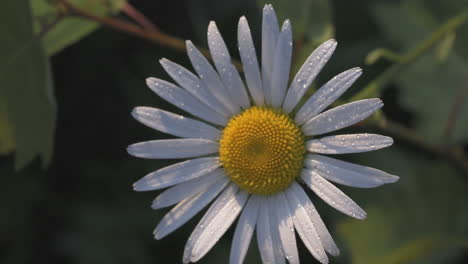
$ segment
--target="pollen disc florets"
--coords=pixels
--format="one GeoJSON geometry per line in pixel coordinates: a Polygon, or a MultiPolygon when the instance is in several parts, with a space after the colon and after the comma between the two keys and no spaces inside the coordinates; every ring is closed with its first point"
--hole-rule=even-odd
{"type": "Polygon", "coordinates": [[[287,188],[298,175],[303,165],[303,160],[305,153],[304,137],[300,129],[289,116],[278,110],[266,107],[260,107],[254,106],[233,117],[224,129],[220,142],[220,160],[228,176],[241,188],[250,193],[263,195],[276,193],[287,188]]]}

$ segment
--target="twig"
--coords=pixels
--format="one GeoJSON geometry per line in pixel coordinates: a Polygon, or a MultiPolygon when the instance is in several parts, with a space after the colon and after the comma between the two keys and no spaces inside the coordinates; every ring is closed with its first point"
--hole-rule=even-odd
{"type": "Polygon", "coordinates": [[[148,30],[155,31],[160,31],[151,21],[138,10],[131,5],[131,4],[127,2],[126,1],[121,9],[122,12],[139,24],[139,25],[148,30]]]}
{"type": "Polygon", "coordinates": [[[464,176],[465,180],[468,180],[468,158],[464,152],[462,146],[447,147],[435,144],[430,141],[424,139],[420,134],[413,130],[405,127],[399,124],[389,121],[384,122],[370,124],[385,134],[396,138],[415,148],[432,155],[439,157],[448,161],[461,171],[464,176]]]}
{"type": "MultiPolygon", "coordinates": [[[[65,14],[71,16],[79,17],[91,20],[103,25],[113,28],[117,30],[131,34],[175,50],[182,51],[186,50],[185,42],[184,40],[167,34],[159,30],[146,29],[120,19],[111,17],[104,17],[95,15],[78,7],[66,0],[58,0],[65,8],[65,14]]],[[[200,52],[206,57],[211,58],[209,51],[203,48],[199,48],[200,52]]],[[[240,62],[236,60],[231,60],[237,69],[241,71],[242,67],[240,62]]]]}
{"type": "Polygon", "coordinates": [[[133,24],[117,18],[109,17],[98,16],[78,7],[66,0],[58,0],[65,8],[64,14],[66,15],[79,17],[88,19],[121,31],[129,33],[146,39],[171,48],[178,50],[185,50],[185,43],[182,39],[171,36],[160,31],[155,31],[141,28],[133,24]]]}
{"type": "MultiPolygon", "coordinates": [[[[448,32],[452,32],[465,23],[468,19],[468,10],[464,10],[464,11],[448,20],[447,22],[442,25],[433,32],[425,39],[419,43],[416,47],[407,52],[403,55],[397,55],[392,52],[382,52],[380,49],[380,56],[390,56],[390,58],[398,61],[381,74],[375,80],[371,82],[350,100],[352,101],[377,96],[380,88],[388,83],[399,72],[406,66],[407,66],[426,52],[442,39],[445,37],[448,32]]],[[[372,55],[371,61],[374,62],[378,59],[376,53],[371,53],[372,55]]]]}
{"type": "Polygon", "coordinates": [[[466,98],[468,87],[468,76],[465,81],[458,89],[454,99],[454,103],[453,104],[446,123],[444,131],[443,136],[447,144],[449,141],[453,133],[453,131],[456,126],[456,124],[466,98]]]}

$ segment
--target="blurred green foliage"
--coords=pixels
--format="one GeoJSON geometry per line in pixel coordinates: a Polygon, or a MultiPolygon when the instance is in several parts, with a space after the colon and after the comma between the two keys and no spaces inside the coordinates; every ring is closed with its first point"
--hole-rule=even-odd
{"type": "MultiPolygon", "coordinates": [[[[34,19],[34,26],[36,34],[44,30],[48,30],[42,39],[43,45],[47,55],[50,56],[60,51],[64,48],[78,41],[98,28],[99,24],[96,22],[79,18],[73,18],[61,19],[66,8],[58,3],[54,0],[30,0],[30,3],[34,19]]],[[[101,16],[108,16],[117,14],[127,0],[73,0],[69,2],[82,9],[90,11],[92,15],[101,16]]]]}
{"type": "MultiPolygon", "coordinates": [[[[434,141],[440,142],[448,139],[444,138],[444,126],[447,122],[447,118],[450,114],[451,107],[460,95],[461,90],[465,89],[468,78],[468,65],[466,60],[462,55],[467,49],[456,46],[455,50],[451,51],[452,45],[446,43],[454,32],[449,32],[448,39],[444,38],[436,51],[427,54],[420,58],[414,63],[408,65],[396,79],[397,83],[401,89],[401,103],[419,117],[415,127],[423,135],[434,141]],[[440,52],[447,54],[444,62],[440,61],[440,52]]],[[[441,20],[434,10],[443,13],[440,9],[450,9],[456,11],[452,16],[456,15],[462,12],[467,12],[468,1],[452,1],[444,5],[436,4],[440,1],[430,1],[410,0],[400,4],[381,3],[373,7],[375,20],[390,42],[400,50],[404,50],[414,47],[446,19],[451,18],[446,15],[441,20]]],[[[463,104],[457,126],[454,130],[452,141],[457,142],[468,139],[468,104],[463,104]]],[[[468,35],[456,34],[457,41],[468,42],[468,35]]],[[[462,30],[468,28],[466,25],[462,30]]]]}
{"type": "MultiPolygon", "coordinates": [[[[150,92],[143,81],[150,75],[169,80],[156,61],[164,56],[191,69],[185,53],[100,26],[95,22],[68,14],[66,7],[55,0],[18,0],[2,2],[0,32],[2,39],[0,47],[0,173],[3,181],[0,197],[0,263],[180,263],[185,241],[201,216],[196,217],[179,230],[160,241],[153,240],[151,231],[167,210],[152,211],[149,206],[157,193],[133,193],[130,184],[147,173],[172,162],[166,161],[138,160],[127,156],[125,149],[130,143],[167,136],[140,125],[130,117],[131,108],[138,105],[154,106],[176,112],[181,112],[150,92]]],[[[365,74],[341,100],[362,95],[362,88],[371,86],[373,93],[381,96],[386,104],[377,121],[390,120],[412,130],[419,139],[444,147],[457,146],[466,153],[468,138],[468,100],[462,100],[467,93],[468,23],[444,33],[434,46],[413,61],[400,61],[401,57],[423,45],[428,36],[448,21],[468,10],[468,0],[409,0],[405,1],[363,0],[354,1],[306,0],[239,1],[198,0],[151,1],[128,1],[164,32],[182,39],[191,39],[199,46],[206,47],[206,28],[210,20],[215,20],[233,56],[237,57],[236,29],[238,18],[246,14],[259,52],[262,5],[272,3],[281,21],[289,17],[293,26],[295,43],[293,74],[320,41],[333,37],[339,41],[338,49],[313,86],[318,87],[336,74],[353,66],[362,66],[365,74]],[[394,55],[392,60],[381,58],[366,66],[363,60],[377,48],[382,48],[394,55]],[[390,76],[384,86],[374,82],[383,75],[390,76]],[[453,121],[452,115],[456,104],[460,106],[453,121]],[[387,72],[398,63],[398,71],[387,72]]],[[[446,159],[398,138],[391,149],[343,157],[357,163],[379,168],[402,177],[398,183],[371,190],[342,188],[369,213],[365,221],[353,220],[336,212],[317,199],[316,205],[342,250],[342,256],[330,259],[332,263],[368,264],[373,263],[466,263],[468,259],[468,197],[467,192],[468,176],[446,159]]],[[[135,22],[122,12],[126,0],[68,0],[72,4],[96,16],[116,18],[126,22],[135,22]]],[[[225,263],[228,258],[233,231],[231,229],[200,263],[225,263]]],[[[258,251],[254,240],[245,263],[259,263],[258,251]]],[[[315,263],[303,245],[298,245],[303,263],[315,263]]],[[[380,132],[364,125],[347,129],[351,132],[380,132]]]]}
{"type": "Polygon", "coordinates": [[[55,124],[55,101],[52,95],[52,83],[49,63],[38,37],[33,34],[32,16],[28,1],[20,1],[9,1],[0,9],[2,20],[0,31],[5,37],[2,41],[0,52],[1,63],[0,68],[0,97],[2,102],[1,127],[3,127],[0,145],[3,153],[10,152],[14,146],[17,168],[21,168],[33,160],[36,155],[42,156],[44,166],[51,161],[55,124]]]}
{"type": "Polygon", "coordinates": [[[372,200],[367,202],[368,218],[362,222],[349,219],[341,222],[338,226],[338,232],[350,248],[352,263],[380,263],[384,264],[399,263],[451,263],[460,256],[460,249],[466,249],[468,245],[467,234],[468,212],[465,208],[468,201],[468,197],[466,193],[466,185],[452,168],[443,162],[431,160],[425,157],[416,157],[407,153],[401,148],[397,146],[392,149],[380,151],[373,155],[366,156],[361,160],[386,170],[390,170],[398,175],[404,175],[399,184],[390,190],[381,190],[373,195],[372,200]]]}

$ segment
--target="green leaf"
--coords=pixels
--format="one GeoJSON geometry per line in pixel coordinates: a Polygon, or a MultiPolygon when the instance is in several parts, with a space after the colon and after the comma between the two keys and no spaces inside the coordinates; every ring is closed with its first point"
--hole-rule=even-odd
{"type": "Polygon", "coordinates": [[[2,106],[2,120],[9,120],[2,124],[7,126],[7,131],[14,132],[15,144],[11,142],[12,135],[9,143],[10,149],[14,144],[16,148],[16,168],[22,168],[33,159],[36,155],[40,155],[44,166],[48,164],[52,156],[53,140],[55,125],[55,102],[52,95],[52,85],[48,60],[43,50],[41,41],[34,36],[29,1],[25,0],[9,1],[4,3],[0,12],[3,21],[0,25],[0,34],[4,37],[0,45],[0,57],[4,59],[0,65],[0,99],[7,103],[2,106]]]}
{"type": "Polygon", "coordinates": [[[394,184],[380,188],[371,198],[366,197],[370,202],[363,206],[369,215],[363,222],[350,219],[345,220],[338,225],[338,233],[345,242],[350,252],[352,263],[366,264],[377,263],[381,264],[410,263],[453,263],[449,260],[458,257],[459,249],[468,247],[467,234],[467,223],[468,216],[465,205],[468,201],[466,186],[458,173],[442,162],[428,159],[409,154],[394,146],[391,150],[379,151],[372,155],[364,156],[368,159],[366,163],[397,175],[401,177],[400,181],[394,184]]]}
{"type": "MultiPolygon", "coordinates": [[[[86,19],[71,17],[67,17],[59,18],[61,10],[59,5],[54,5],[52,1],[48,0],[30,0],[33,12],[36,33],[46,30],[48,31],[43,38],[43,44],[46,50],[47,55],[50,56],[73,44],[94,31],[99,27],[98,23],[86,19]]],[[[69,0],[72,4],[95,15],[103,16],[107,16],[115,14],[121,9],[127,0],[69,0]]]]}
{"type": "MultiPolygon", "coordinates": [[[[442,64],[436,53],[428,54],[420,58],[410,65],[406,66],[396,81],[401,90],[401,103],[408,109],[416,114],[416,130],[427,138],[437,142],[444,141],[444,132],[451,114],[453,107],[457,103],[464,88],[468,69],[468,64],[457,51],[449,53],[442,64]]],[[[427,7],[416,0],[411,0],[401,4],[382,4],[375,6],[375,19],[389,41],[399,46],[399,51],[406,51],[413,47],[444,21],[439,21],[427,7]]],[[[452,135],[452,141],[468,141],[468,103],[461,106],[452,135]]],[[[453,12],[452,17],[458,14],[453,12]]]]}

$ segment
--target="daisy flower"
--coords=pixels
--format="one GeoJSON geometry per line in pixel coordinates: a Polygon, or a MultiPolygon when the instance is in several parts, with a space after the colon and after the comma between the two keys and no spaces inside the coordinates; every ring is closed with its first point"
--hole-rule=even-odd
{"type": "Polygon", "coordinates": [[[187,241],[183,256],[183,263],[197,262],[211,249],[239,216],[232,243],[230,263],[243,263],[254,231],[263,263],[299,263],[295,231],[312,255],[322,263],[328,263],[327,253],[333,256],[339,255],[339,250],[304,188],[309,188],[319,197],[335,209],[356,219],[364,219],[367,213],[330,182],[361,188],[370,188],[398,181],[398,177],[376,169],[350,163],[322,155],[330,155],[371,151],[392,145],[393,141],[390,137],[373,134],[353,134],[318,137],[324,134],[352,125],[368,117],[384,104],[377,98],[352,102],[327,110],[328,106],[346,91],[361,74],[361,69],[353,68],[336,76],[326,83],[304,102],[301,100],[314,79],[332,55],[337,44],[335,40],[328,40],[317,48],[308,58],[288,87],[292,49],[292,32],[289,20],[285,21],[280,29],[272,5],[266,5],[263,10],[261,56],[260,68],[247,20],[241,16],[238,27],[238,43],[246,85],[232,63],[228,50],[214,22],[209,23],[208,42],[214,68],[190,41],[186,42],[187,52],[196,74],[167,59],[159,60],[163,67],[178,85],[154,77],[146,79],[148,87],[162,98],[186,112],[188,117],[149,107],[136,107],[132,113],[135,119],[154,129],[180,138],[148,141],[129,145],[128,152],[133,156],[152,159],[185,159],[170,166],[162,168],[148,174],[134,184],[135,191],[150,191],[169,187],[154,200],[152,208],[157,209],[175,205],[163,218],[154,231],[155,238],[160,239],[174,231],[211,203],[208,209],[187,241]]]}

